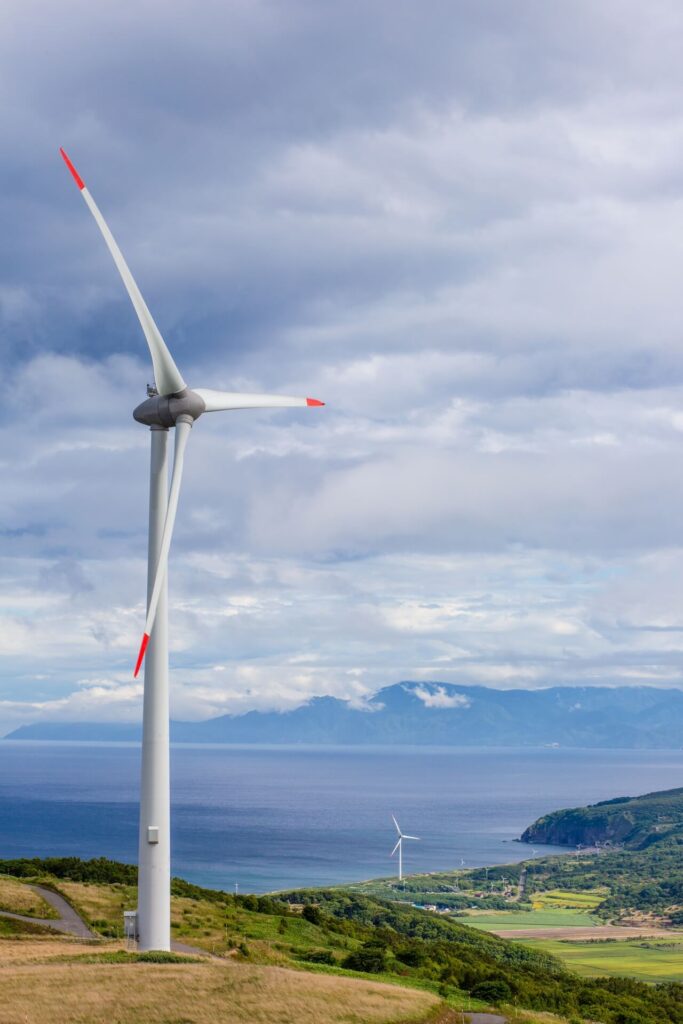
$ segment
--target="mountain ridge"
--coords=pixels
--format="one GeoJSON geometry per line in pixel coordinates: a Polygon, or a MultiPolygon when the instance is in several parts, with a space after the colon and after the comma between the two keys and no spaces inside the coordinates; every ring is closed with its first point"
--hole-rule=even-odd
{"type": "MultiPolygon", "coordinates": [[[[565,746],[591,748],[672,749],[680,747],[683,733],[683,690],[677,688],[637,687],[551,687],[534,690],[513,689],[505,690],[440,682],[403,681],[383,688],[361,705],[329,696],[315,697],[300,707],[286,711],[250,711],[240,715],[224,715],[198,722],[171,721],[171,737],[174,742],[373,745],[468,746],[565,746]]],[[[14,740],[139,741],[141,733],[139,723],[40,722],[19,727],[3,738],[14,740]]]]}

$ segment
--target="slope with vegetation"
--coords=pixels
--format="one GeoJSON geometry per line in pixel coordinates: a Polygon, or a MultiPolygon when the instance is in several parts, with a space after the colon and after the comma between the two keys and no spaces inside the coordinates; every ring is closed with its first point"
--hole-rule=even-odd
{"type": "Polygon", "coordinates": [[[642,849],[653,843],[677,836],[683,837],[683,788],[651,793],[636,797],[622,797],[600,802],[594,805],[556,811],[540,818],[525,830],[521,838],[522,842],[573,846],[603,844],[619,845],[629,849],[642,849]]]}
{"type": "Polygon", "coordinates": [[[443,914],[455,915],[472,926],[524,942],[539,952],[549,952],[585,976],[628,974],[645,981],[680,980],[683,975],[683,932],[672,931],[683,926],[683,789],[632,797],[549,814],[527,829],[524,838],[537,843],[542,837],[555,844],[566,836],[587,846],[570,855],[550,856],[516,864],[410,876],[399,883],[394,879],[380,879],[345,887],[346,891],[433,908],[443,914]],[[608,843],[619,836],[624,845],[589,847],[590,842],[608,843]]]}
{"type": "MultiPolygon", "coordinates": [[[[419,1004],[422,1017],[442,999],[454,1006],[463,1006],[467,998],[477,1005],[529,1008],[515,1018],[520,1021],[532,1020],[531,1011],[546,1011],[575,1022],[587,1020],[611,1024],[683,1024],[683,985],[646,985],[627,979],[581,978],[570,972],[554,957],[473,929],[456,920],[369,896],[337,890],[302,890],[270,897],[240,896],[200,888],[177,879],[173,883],[173,932],[182,941],[251,968],[279,967],[311,972],[312,976],[364,977],[414,989],[430,1002],[419,1004]]],[[[102,860],[85,862],[63,859],[0,862],[0,870],[22,878],[39,878],[62,892],[104,937],[119,934],[123,908],[135,905],[135,868],[102,860]]],[[[263,1016],[267,1020],[308,1020],[304,1012],[285,1017],[263,1016]]],[[[350,1013],[348,1020],[382,1019],[350,1013]]],[[[192,1021],[203,1019],[179,1014],[177,1019],[192,1021]]]]}
{"type": "Polygon", "coordinates": [[[437,1020],[438,1002],[431,994],[370,981],[319,974],[305,977],[291,970],[245,963],[232,966],[214,959],[167,958],[164,963],[107,950],[95,954],[65,940],[45,939],[41,945],[20,946],[24,959],[9,961],[0,942],[0,1020],[13,1024],[142,1024],[257,1024],[321,1024],[414,1024],[437,1020]]]}
{"type": "Polygon", "coordinates": [[[604,918],[619,920],[638,920],[644,917],[674,926],[683,926],[683,787],[632,798],[621,798],[586,807],[559,811],[539,819],[523,833],[522,841],[582,844],[604,844],[599,853],[570,857],[550,857],[527,864],[528,891],[541,891],[562,883],[562,887],[583,890],[604,887],[605,895],[596,912],[604,918]]]}
{"type": "Polygon", "coordinates": [[[11,1024],[138,1024],[216,1024],[251,1024],[258,1021],[280,1024],[408,1024],[443,1021],[444,1002],[429,990],[386,983],[386,979],[366,978],[305,962],[303,953],[316,948],[318,927],[280,904],[275,914],[253,911],[234,900],[232,907],[212,893],[201,893],[176,881],[175,888],[183,894],[173,898],[174,930],[192,940],[192,946],[216,951],[215,957],[157,953],[139,954],[126,950],[120,938],[121,908],[135,905],[135,869],[103,860],[89,863],[71,859],[4,863],[3,869],[17,872],[17,877],[0,878],[0,891],[18,912],[40,909],[30,902],[34,893],[17,879],[36,879],[62,892],[103,937],[90,943],[55,934],[34,924],[0,916],[0,1021],[11,1024]]]}

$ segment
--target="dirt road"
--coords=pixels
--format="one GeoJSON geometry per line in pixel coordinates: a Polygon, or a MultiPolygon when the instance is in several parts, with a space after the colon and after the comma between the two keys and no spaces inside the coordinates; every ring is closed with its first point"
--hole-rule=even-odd
{"type": "Polygon", "coordinates": [[[507,939],[556,939],[580,941],[603,939],[625,939],[643,937],[669,938],[673,940],[683,937],[683,932],[660,928],[653,926],[643,926],[637,927],[605,925],[585,928],[579,927],[558,927],[515,929],[497,929],[492,933],[507,939]]]}

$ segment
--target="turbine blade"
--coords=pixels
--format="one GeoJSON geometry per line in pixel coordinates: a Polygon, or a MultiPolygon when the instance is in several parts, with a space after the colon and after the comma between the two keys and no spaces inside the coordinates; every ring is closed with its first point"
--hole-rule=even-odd
{"type": "Polygon", "coordinates": [[[161,591],[167,570],[169,552],[178,504],[183,468],[185,450],[192,426],[190,418],[185,420],[181,419],[176,423],[175,450],[168,505],[152,593],[149,601],[144,632],[133,676],[137,678],[151,636],[161,591]]]}
{"type": "Polygon", "coordinates": [[[401,839],[400,837],[391,853],[391,856],[393,856],[399,848],[401,843],[401,839]]]}
{"type": "Polygon", "coordinates": [[[394,815],[392,814],[391,816],[397,831],[397,832],[400,838],[401,835],[401,831],[397,821],[394,815]]]}
{"type": "Polygon", "coordinates": [[[207,412],[255,408],[270,408],[320,406],[326,404],[316,399],[268,394],[245,394],[220,391],[202,388],[193,390],[201,397],[205,404],[207,412]]]}
{"type": "Polygon", "coordinates": [[[172,394],[183,390],[186,385],[143,298],[118,246],[100,211],[81,178],[64,150],[60,148],[60,152],[101,232],[125,286],[145,335],[153,363],[156,386],[160,395],[172,394]]]}
{"type": "Polygon", "coordinates": [[[405,839],[416,840],[420,841],[420,837],[416,837],[416,836],[402,834],[402,838],[405,839]]]}

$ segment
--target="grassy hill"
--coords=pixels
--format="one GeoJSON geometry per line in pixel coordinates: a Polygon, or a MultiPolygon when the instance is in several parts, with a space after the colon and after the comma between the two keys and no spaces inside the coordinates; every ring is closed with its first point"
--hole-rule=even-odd
{"type": "Polygon", "coordinates": [[[28,943],[0,942],[0,1019],[9,1024],[159,1024],[289,1024],[362,1024],[414,1024],[438,1020],[442,1013],[437,999],[428,993],[375,982],[321,974],[303,976],[295,971],[243,962],[235,964],[208,958],[178,958],[157,964],[121,953],[110,944],[97,953],[81,944],[62,939],[45,939],[28,943]]]}
{"type": "Polygon", "coordinates": [[[654,842],[677,835],[683,837],[683,787],[631,798],[627,797],[617,798],[588,806],[557,811],[540,818],[525,830],[521,838],[523,842],[573,846],[603,844],[620,845],[632,849],[641,849],[654,842]]]}
{"type": "MultiPolygon", "coordinates": [[[[541,1020],[535,1013],[558,1013],[554,1020],[598,1021],[610,1024],[683,1024],[683,985],[645,985],[628,979],[581,978],[568,970],[556,957],[466,926],[463,922],[367,895],[336,890],[299,890],[274,897],[238,896],[199,888],[176,878],[173,884],[173,934],[177,939],[214,954],[208,973],[198,974],[196,995],[203,1000],[225,998],[234,1007],[242,997],[230,993],[224,967],[245,969],[244,984],[258,990],[279,985],[280,999],[306,998],[310,987],[312,1006],[321,990],[319,986],[346,983],[346,1021],[423,1019],[443,1007],[502,1005],[512,1021],[541,1020]],[[363,989],[366,1008],[354,1010],[354,985],[375,980],[389,986],[388,990],[363,989]]],[[[85,862],[70,859],[0,862],[0,869],[17,878],[39,878],[61,891],[106,941],[120,935],[122,909],[135,906],[135,868],[102,860],[85,862]]],[[[127,953],[91,953],[83,968],[99,967],[101,973],[90,975],[114,999],[133,992],[119,968],[139,972],[154,967],[154,984],[188,987],[196,964],[145,965],[127,953]]],[[[287,1004],[259,1016],[245,995],[243,1017],[214,1016],[211,1020],[306,1021],[321,1013],[304,1007],[290,1011],[287,1004]]],[[[184,994],[170,1016],[143,1018],[168,1024],[204,1022],[190,1006],[192,999],[184,994]]],[[[9,990],[12,999],[20,1000],[21,983],[7,989],[7,975],[0,971],[0,998],[9,990]]],[[[14,938],[19,945],[55,942],[25,935],[14,938]]],[[[316,1019],[337,1020],[329,1008],[316,1019]]],[[[141,1017],[106,1018],[127,1024],[141,1017]]]]}
{"type": "MultiPolygon", "coordinates": [[[[135,906],[134,869],[101,861],[88,865],[72,860],[51,862],[49,874],[40,862],[6,865],[63,893],[102,937],[93,943],[57,935],[35,924],[0,917],[0,1021],[9,1024],[184,1024],[271,1024],[409,1024],[446,1022],[444,1001],[427,987],[401,985],[393,976],[371,977],[305,959],[323,947],[331,951],[331,958],[346,956],[353,945],[344,936],[323,938],[319,927],[283,905],[251,909],[249,899],[231,902],[175,883],[182,893],[173,899],[174,933],[208,955],[139,954],[127,951],[120,938],[122,909],[135,906]]],[[[42,917],[44,908],[30,888],[16,877],[0,876],[0,907],[11,912],[42,917]]]]}

